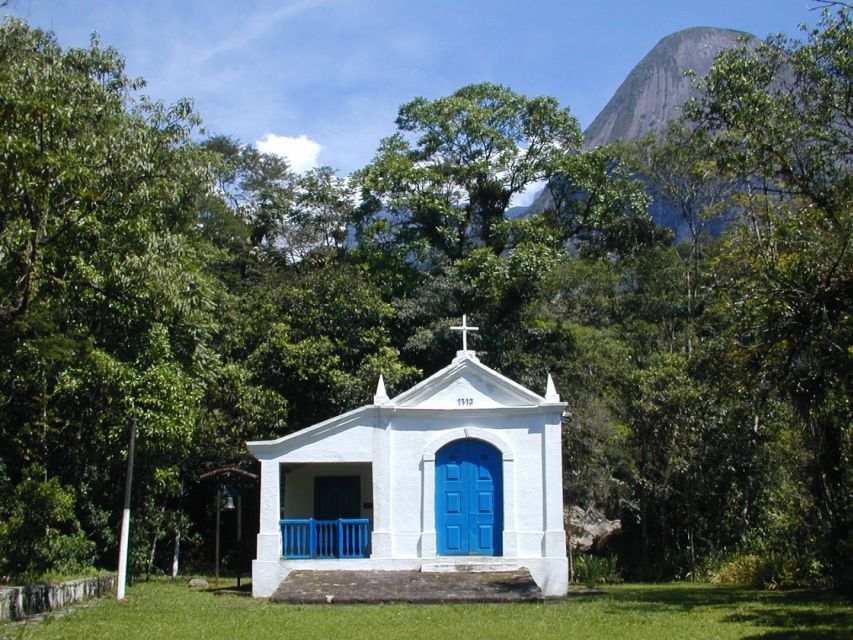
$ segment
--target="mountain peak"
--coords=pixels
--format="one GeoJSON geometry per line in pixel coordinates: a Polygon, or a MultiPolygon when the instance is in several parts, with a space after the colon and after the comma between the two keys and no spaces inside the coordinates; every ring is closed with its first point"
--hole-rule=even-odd
{"type": "Polygon", "coordinates": [[[604,108],[585,131],[585,148],[592,148],[605,144],[638,139],[651,132],[662,132],[669,123],[680,115],[680,108],[687,100],[696,95],[692,87],[692,79],[684,74],[692,69],[698,78],[706,75],[719,51],[738,45],[741,38],[752,39],[752,35],[745,32],[711,27],[691,27],[666,36],[635,66],[604,108]]]}
{"type": "MultiPolygon", "coordinates": [[[[662,132],[681,115],[681,106],[697,94],[693,88],[693,78],[684,75],[689,70],[694,71],[696,78],[705,77],[716,57],[722,50],[739,45],[742,39],[754,41],[755,37],[745,32],[711,27],[691,27],[666,36],[635,66],[607,104],[584,132],[584,148],[589,149],[608,144],[637,140],[652,132],[662,132]]],[[[672,228],[680,235],[678,215],[668,209],[660,199],[656,197],[649,211],[658,223],[672,228]]],[[[543,189],[525,213],[540,212],[553,206],[549,190],[543,189]]]]}

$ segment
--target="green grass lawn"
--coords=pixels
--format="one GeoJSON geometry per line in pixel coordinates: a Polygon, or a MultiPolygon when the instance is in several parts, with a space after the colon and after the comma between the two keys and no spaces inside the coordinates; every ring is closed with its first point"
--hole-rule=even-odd
{"type": "Polygon", "coordinates": [[[633,638],[699,640],[706,638],[737,638],[802,640],[853,639],[853,605],[823,592],[771,592],[692,584],[607,586],[605,595],[554,600],[542,604],[295,606],[192,590],[185,584],[159,580],[148,583],[140,582],[128,589],[126,601],[102,600],[62,618],[14,627],[0,627],[5,637],[37,640],[50,638],[121,639],[244,639],[328,639],[393,638],[417,640],[534,639],[622,639],[633,638]]]}

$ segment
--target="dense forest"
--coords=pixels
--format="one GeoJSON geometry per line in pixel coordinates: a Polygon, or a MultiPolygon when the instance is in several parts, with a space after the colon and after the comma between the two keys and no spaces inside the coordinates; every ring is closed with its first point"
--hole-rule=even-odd
{"type": "Polygon", "coordinates": [[[176,538],[188,570],[210,568],[212,505],[200,477],[216,468],[256,469],[244,441],[277,437],[371,401],[380,373],[392,395],[446,365],[459,345],[450,328],[465,313],[481,328],[472,345],[486,364],[540,393],[548,372],[568,405],[563,430],[565,503],[598,509],[623,522],[623,532],[606,552],[625,579],[742,579],[777,587],[807,585],[850,590],[853,582],[853,249],[853,24],[842,6],[795,42],[779,38],[722,52],[680,121],[663,136],[583,152],[579,122],[553,98],[522,96],[501,85],[474,84],[439,99],[416,98],[400,107],[396,134],[380,141],[370,164],[347,178],[326,167],[295,174],[285,161],[226,135],[206,135],[189,99],[170,106],[144,96],[144,82],[126,77],[121,54],[93,39],[90,48],[62,50],[54,36],[9,18],[0,28],[0,572],[9,580],[115,566],[130,422],[138,420],[130,557],[134,575],[168,571],[176,538]],[[514,195],[545,179],[553,203],[545,212],[517,218],[506,215],[514,195]],[[653,222],[647,213],[651,189],[678,211],[690,233],[682,240],[653,222]]]}

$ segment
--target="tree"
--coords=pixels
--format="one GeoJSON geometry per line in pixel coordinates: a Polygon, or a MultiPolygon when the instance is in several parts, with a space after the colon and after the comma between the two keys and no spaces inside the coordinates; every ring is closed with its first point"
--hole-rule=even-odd
{"type": "Polygon", "coordinates": [[[707,143],[698,132],[687,129],[683,123],[677,122],[670,126],[661,141],[651,136],[634,146],[632,157],[633,165],[647,180],[663,201],[675,209],[687,229],[687,253],[685,257],[686,311],[688,328],[686,348],[688,357],[692,356],[696,330],[695,323],[705,297],[701,280],[701,268],[709,225],[724,218],[734,218],[732,199],[738,183],[735,178],[720,171],[706,147],[707,143]]]}
{"type": "Polygon", "coordinates": [[[649,198],[641,181],[636,177],[624,158],[624,151],[614,145],[576,154],[567,153],[560,157],[547,187],[553,203],[553,209],[545,210],[545,217],[564,243],[569,243],[586,253],[602,255],[627,255],[643,247],[670,240],[668,234],[656,226],[648,213],[649,198]]]}
{"type": "Polygon", "coordinates": [[[94,543],[80,530],[74,512],[75,495],[71,489],[61,486],[56,477],[45,480],[36,477],[40,469],[28,469],[28,476],[15,488],[16,500],[12,513],[0,524],[0,565],[5,575],[23,576],[35,580],[47,571],[73,572],[90,568],[95,556],[94,543]]]}
{"type": "Polygon", "coordinates": [[[219,328],[214,311],[226,292],[206,268],[209,248],[196,231],[198,201],[211,184],[208,160],[189,139],[198,120],[187,100],[169,107],[134,95],[142,83],[125,77],[122,57],[93,40],[91,48],[62,50],[52,35],[11,20],[0,27],[0,210],[0,455],[16,482],[34,462],[44,468],[48,483],[53,478],[78,493],[74,508],[84,529],[107,557],[115,540],[110,520],[119,504],[126,428],[132,415],[138,416],[140,425],[138,478],[144,490],[137,493],[140,504],[160,503],[177,490],[182,461],[194,436],[206,372],[219,364],[212,344],[219,328]]]}
{"type": "Polygon", "coordinates": [[[347,225],[352,218],[355,207],[354,192],[349,179],[336,176],[332,169],[326,166],[311,169],[297,178],[295,186],[295,202],[285,222],[282,234],[283,250],[289,254],[291,264],[297,264],[311,252],[342,249],[345,245],[348,235],[347,225]]]}
{"type": "Polygon", "coordinates": [[[251,372],[253,383],[288,398],[287,430],[301,428],[366,403],[371,399],[381,373],[391,390],[412,382],[418,371],[400,360],[399,354],[390,341],[388,326],[394,318],[394,310],[381,299],[376,288],[363,271],[327,256],[299,272],[284,271],[272,274],[245,301],[243,342],[234,357],[244,361],[251,372]]]}
{"type": "Polygon", "coordinates": [[[215,173],[218,188],[216,192],[228,209],[248,227],[251,247],[274,252],[283,230],[286,218],[292,212],[296,177],[290,170],[286,160],[274,154],[264,153],[249,145],[245,145],[230,137],[220,135],[211,137],[202,143],[203,148],[215,154],[218,160],[215,173]]]}
{"type": "Polygon", "coordinates": [[[730,354],[745,374],[744,388],[783,389],[804,434],[812,459],[805,470],[811,478],[811,492],[821,518],[814,524],[823,531],[821,548],[824,561],[829,565],[836,588],[853,590],[853,480],[850,473],[853,382],[853,313],[853,260],[850,247],[853,230],[853,175],[851,169],[853,106],[853,30],[849,9],[841,6],[835,14],[825,12],[818,28],[807,32],[805,43],[772,37],[752,50],[744,48],[723,52],[700,87],[704,95],[689,111],[702,131],[713,137],[712,152],[721,168],[738,176],[747,191],[740,201],[745,219],[731,234],[718,266],[724,277],[717,301],[736,318],[730,354]]]}
{"type": "Polygon", "coordinates": [[[582,136],[576,119],[549,97],[526,98],[500,85],[482,83],[463,87],[450,96],[433,100],[417,98],[401,107],[396,121],[399,133],[383,140],[375,158],[358,176],[364,195],[360,224],[363,234],[377,218],[387,221],[395,239],[410,245],[425,244],[427,249],[452,260],[464,257],[473,245],[484,244],[498,254],[504,249],[499,236],[494,233],[495,225],[502,221],[513,197],[532,183],[552,176],[558,158],[579,148],[582,136]]]}

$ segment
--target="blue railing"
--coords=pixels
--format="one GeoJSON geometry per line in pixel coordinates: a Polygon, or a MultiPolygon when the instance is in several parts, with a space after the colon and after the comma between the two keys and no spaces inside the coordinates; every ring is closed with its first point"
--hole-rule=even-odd
{"type": "Polygon", "coordinates": [[[370,552],[370,526],[369,519],[351,519],[319,520],[311,519],[286,519],[280,520],[282,535],[282,556],[287,559],[300,559],[367,558],[370,552]]]}

